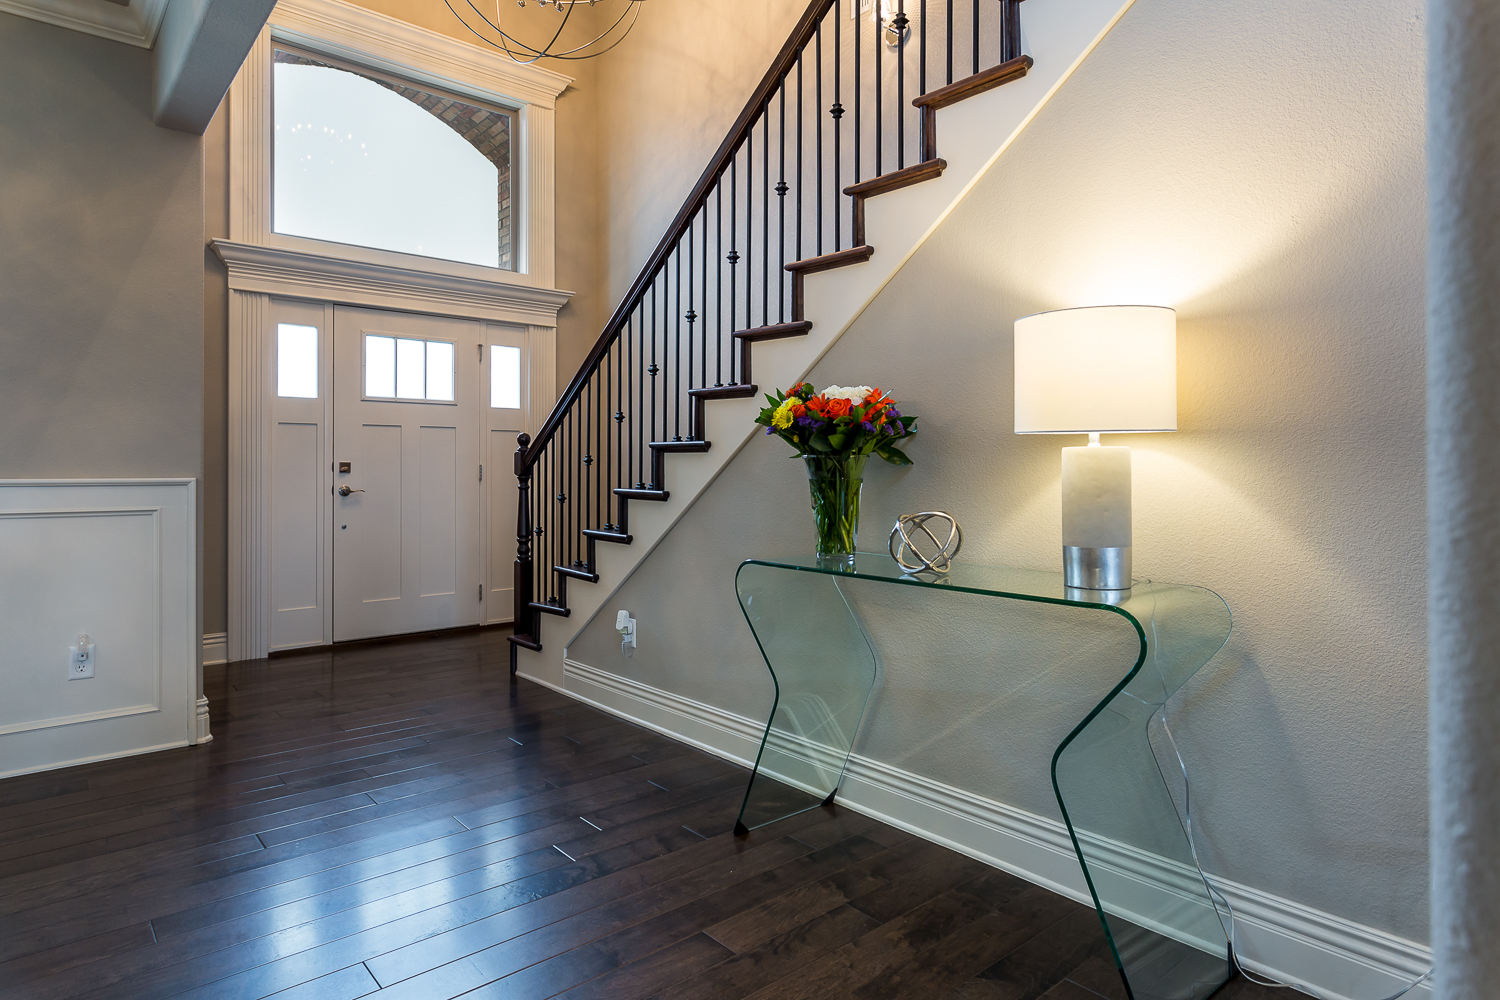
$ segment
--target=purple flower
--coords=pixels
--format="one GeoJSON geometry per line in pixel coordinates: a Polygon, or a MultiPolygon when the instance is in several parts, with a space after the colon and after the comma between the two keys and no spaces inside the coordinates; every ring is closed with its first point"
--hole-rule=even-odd
{"type": "Polygon", "coordinates": [[[875,431],[875,427],[872,423],[868,421],[864,421],[861,425],[863,429],[869,432],[875,431]]]}
{"type": "Polygon", "coordinates": [[[888,414],[890,418],[897,418],[901,417],[901,413],[897,410],[891,409],[888,414]]]}
{"type": "Polygon", "coordinates": [[[765,432],[768,436],[774,433],[774,427],[767,427],[765,432]]]}

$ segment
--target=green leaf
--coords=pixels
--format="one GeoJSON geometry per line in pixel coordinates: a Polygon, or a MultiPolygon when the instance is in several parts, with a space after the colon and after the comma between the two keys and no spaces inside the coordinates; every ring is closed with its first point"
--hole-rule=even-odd
{"type": "Polygon", "coordinates": [[[844,447],[847,436],[844,432],[828,435],[827,440],[832,449],[836,450],[844,447]]]}
{"type": "Polygon", "coordinates": [[[834,450],[827,435],[819,433],[812,437],[809,443],[814,450],[821,452],[830,452],[834,450]]]}

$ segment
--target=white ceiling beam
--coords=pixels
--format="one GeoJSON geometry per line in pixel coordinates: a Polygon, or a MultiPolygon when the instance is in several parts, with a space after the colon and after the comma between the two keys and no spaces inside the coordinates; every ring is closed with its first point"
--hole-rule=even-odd
{"type": "Polygon", "coordinates": [[[157,38],[154,56],[153,111],[154,122],[164,127],[202,135],[274,7],[276,0],[170,0],[157,38]]]}

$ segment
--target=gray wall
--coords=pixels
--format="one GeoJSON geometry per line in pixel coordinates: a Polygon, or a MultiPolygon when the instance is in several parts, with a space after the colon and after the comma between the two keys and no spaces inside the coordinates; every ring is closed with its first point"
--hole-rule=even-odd
{"type": "Polygon", "coordinates": [[[149,51],[0,13],[0,200],[0,477],[201,477],[203,452],[202,231],[201,139],[157,127],[151,120],[151,56],[149,51]]]}
{"type": "MultiPolygon", "coordinates": [[[[1126,301],[1167,304],[1179,310],[1179,433],[1113,437],[1134,449],[1136,573],[1217,590],[1235,612],[1235,635],[1176,705],[1176,729],[1195,776],[1195,805],[1209,868],[1239,882],[1417,940],[1427,940],[1423,388],[1423,24],[1419,0],[1336,5],[1310,0],[1225,5],[1215,0],[1141,0],[812,372],[815,384],[880,384],[923,418],[910,470],[872,464],[864,494],[864,548],[879,549],[897,513],[936,507],[954,511],[966,526],[965,560],[1053,569],[1059,548],[1059,447],[1082,440],[1012,434],[1011,321],[1036,309],[1126,301]]],[[[811,549],[805,478],[781,442],[756,436],[568,650],[574,659],[750,716],[766,712],[772,691],[732,590],[735,565],[745,557],[811,549]],[[641,621],[642,644],[632,661],[621,658],[611,616],[626,607],[641,621]]],[[[872,705],[858,752],[1030,809],[1055,814],[1042,765],[1058,735],[1052,715],[1017,733],[1013,718],[1020,621],[989,615],[971,601],[865,609],[885,659],[888,686],[872,705]]]]}

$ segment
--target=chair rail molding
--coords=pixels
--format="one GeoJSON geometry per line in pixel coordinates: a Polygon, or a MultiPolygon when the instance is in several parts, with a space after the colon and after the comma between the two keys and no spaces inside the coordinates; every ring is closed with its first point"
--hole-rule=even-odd
{"type": "MultiPolygon", "coordinates": [[[[229,91],[229,238],[212,242],[228,273],[229,444],[228,617],[220,658],[230,661],[263,657],[270,652],[270,436],[274,335],[279,301],[325,305],[325,338],[331,334],[334,306],[360,306],[471,319],[524,331],[531,376],[527,421],[533,430],[548,413],[555,398],[556,313],[574,293],[554,287],[554,120],[556,99],[572,78],[541,67],[517,64],[502,55],[339,0],[281,0],[253,46],[229,91]],[[514,271],[281,235],[271,231],[272,47],[278,41],[511,109],[515,115],[513,179],[516,244],[514,271]]],[[[331,378],[324,376],[323,399],[331,399],[331,378]]],[[[325,412],[323,434],[331,427],[331,409],[325,412]]],[[[321,367],[328,373],[331,351],[321,367]]]]}
{"type": "Polygon", "coordinates": [[[10,13],[66,28],[147,49],[154,47],[169,0],[130,0],[128,6],[96,0],[0,0],[0,12],[10,13]]]}

